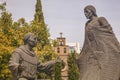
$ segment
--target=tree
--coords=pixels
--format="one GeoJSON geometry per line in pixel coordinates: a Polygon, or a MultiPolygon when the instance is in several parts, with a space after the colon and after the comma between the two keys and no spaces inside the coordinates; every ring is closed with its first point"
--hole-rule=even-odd
{"type": "Polygon", "coordinates": [[[10,26],[11,28],[12,24],[12,17],[11,19],[12,14],[9,14],[9,13],[5,11],[6,12],[3,12],[1,13],[0,24],[3,30],[3,31],[5,34],[8,33],[9,29],[10,26]]]}
{"type": "MultiPolygon", "coordinates": [[[[62,68],[62,64],[58,62],[55,64],[55,74],[54,72],[55,76],[55,80],[62,80],[61,73],[62,68]]],[[[58,59],[59,60],[60,60],[59,56],[58,59]]]]}
{"type": "Polygon", "coordinates": [[[44,18],[42,10],[42,7],[41,0],[37,0],[35,12],[36,12],[34,16],[34,20],[39,23],[42,24],[43,22],[44,25],[42,26],[45,26],[44,18]]]}
{"type": "Polygon", "coordinates": [[[78,70],[79,72],[76,62],[76,56],[75,51],[73,52],[70,54],[69,53],[68,62],[68,80],[79,80],[79,74],[78,70]]]}
{"type": "Polygon", "coordinates": [[[1,5],[4,7],[2,7],[0,5],[0,10],[2,8],[2,9],[0,20],[0,66],[1,64],[0,69],[0,79],[3,80],[10,80],[11,76],[10,71],[8,68],[8,62],[10,58],[10,54],[11,54],[14,48],[12,45],[12,41],[13,37],[12,33],[14,33],[11,27],[12,25],[12,19],[11,16],[13,15],[7,12],[3,10],[5,10],[5,6],[6,4],[1,5]]]}
{"type": "Polygon", "coordinates": [[[6,11],[5,5],[6,7],[6,2],[5,2],[1,4],[0,5],[0,10],[5,11],[6,11]]]}
{"type": "Polygon", "coordinates": [[[28,23],[26,22],[24,18],[20,18],[18,21],[19,26],[22,27],[28,27],[28,23]]]}
{"type": "Polygon", "coordinates": [[[37,37],[38,35],[38,40],[39,50],[41,50],[44,46],[49,44],[49,38],[50,36],[49,31],[46,24],[45,25],[44,18],[42,10],[42,7],[41,0],[37,0],[35,11],[34,19],[31,24],[33,25],[31,25],[34,33],[36,33],[37,37]]]}

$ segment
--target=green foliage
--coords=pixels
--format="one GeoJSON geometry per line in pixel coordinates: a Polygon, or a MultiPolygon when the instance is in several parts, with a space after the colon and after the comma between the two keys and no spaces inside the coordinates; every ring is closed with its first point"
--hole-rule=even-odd
{"type": "Polygon", "coordinates": [[[12,75],[11,74],[10,70],[8,68],[8,62],[10,58],[10,53],[9,52],[7,53],[2,53],[4,54],[0,55],[1,57],[0,64],[1,64],[0,69],[0,79],[5,80],[11,80],[12,75]]]}
{"type": "Polygon", "coordinates": [[[21,27],[28,27],[28,22],[27,24],[24,18],[20,18],[18,21],[18,26],[21,27]]]}
{"type": "Polygon", "coordinates": [[[68,60],[68,69],[69,67],[68,72],[68,80],[79,80],[79,74],[78,70],[79,72],[76,62],[76,56],[75,52],[73,52],[69,55],[68,60]]]}
{"type": "Polygon", "coordinates": [[[52,42],[51,42],[54,48],[55,47],[56,47],[58,43],[57,40],[52,40],[52,42]]]}
{"type": "Polygon", "coordinates": [[[8,68],[8,62],[10,58],[10,56],[13,50],[15,45],[17,45],[17,41],[16,43],[14,36],[13,38],[14,31],[11,26],[12,26],[12,18],[11,17],[12,15],[5,11],[1,13],[0,22],[0,79],[3,80],[11,80],[11,73],[9,69],[8,68]]]}
{"type": "Polygon", "coordinates": [[[37,0],[36,5],[34,19],[31,23],[32,32],[33,32],[37,35],[38,39],[38,50],[40,50],[44,48],[44,46],[49,45],[50,44],[49,39],[50,36],[49,31],[46,24],[45,25],[44,18],[42,10],[42,5],[40,0],[37,0]]]}
{"type": "Polygon", "coordinates": [[[6,7],[6,2],[5,2],[1,4],[0,5],[0,10],[5,11],[6,11],[5,5],[6,7]]]}
{"type": "Polygon", "coordinates": [[[7,34],[9,30],[9,29],[12,25],[12,19],[11,16],[13,15],[6,12],[3,12],[1,13],[0,24],[2,28],[4,33],[7,34]]]}
{"type": "Polygon", "coordinates": [[[42,26],[45,24],[41,23],[43,24],[36,23],[35,21],[32,21],[30,25],[31,29],[32,27],[32,32],[36,34],[37,36],[38,41],[38,45],[36,46],[38,46],[38,50],[42,50],[44,47],[45,46],[50,44],[49,39],[49,35],[50,37],[49,31],[46,26],[42,26]]]}
{"type": "MultiPolygon", "coordinates": [[[[58,62],[55,64],[55,80],[62,80],[61,74],[62,64],[58,62]]],[[[60,59],[59,57],[58,59],[60,59]]]]}
{"type": "Polygon", "coordinates": [[[44,17],[43,15],[42,8],[41,0],[37,0],[36,6],[35,10],[34,21],[41,24],[42,22],[44,25],[42,26],[45,26],[44,17]]]}

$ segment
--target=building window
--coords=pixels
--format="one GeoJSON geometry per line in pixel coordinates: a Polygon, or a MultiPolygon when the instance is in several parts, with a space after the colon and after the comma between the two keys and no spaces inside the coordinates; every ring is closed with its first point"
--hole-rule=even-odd
{"type": "Polygon", "coordinates": [[[66,48],[64,48],[64,53],[66,53],[66,48]]]}
{"type": "Polygon", "coordinates": [[[57,53],[60,53],[60,48],[57,48],[57,53]]]}

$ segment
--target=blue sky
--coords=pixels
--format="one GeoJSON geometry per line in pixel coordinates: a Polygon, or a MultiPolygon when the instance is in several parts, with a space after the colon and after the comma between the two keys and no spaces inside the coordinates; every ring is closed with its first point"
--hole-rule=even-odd
{"type": "MultiPolygon", "coordinates": [[[[111,25],[115,34],[119,41],[120,41],[120,4],[119,6],[120,0],[41,0],[42,2],[43,12],[46,24],[47,24],[51,35],[51,38],[56,39],[54,38],[59,37],[59,33],[62,32],[64,37],[66,37],[67,42],[79,42],[81,47],[82,47],[84,39],[84,27],[87,20],[85,16],[84,15],[84,7],[88,5],[92,5],[96,7],[97,12],[98,16],[104,16],[108,21],[111,25]]],[[[24,17],[25,18],[27,22],[29,22],[33,19],[34,15],[35,9],[36,0],[0,0],[2,3],[2,1],[6,1],[7,3],[7,11],[11,13],[12,13],[12,17],[14,21],[18,20],[19,18],[24,17]]]]}

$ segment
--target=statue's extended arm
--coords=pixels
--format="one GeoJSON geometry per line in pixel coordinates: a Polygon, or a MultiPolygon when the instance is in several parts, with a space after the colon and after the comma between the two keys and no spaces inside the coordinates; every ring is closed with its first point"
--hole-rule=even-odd
{"type": "Polygon", "coordinates": [[[42,72],[49,73],[53,71],[54,71],[54,66],[56,62],[57,61],[49,61],[45,63],[44,64],[39,62],[38,65],[38,69],[37,67],[38,71],[38,72],[42,72]]]}

